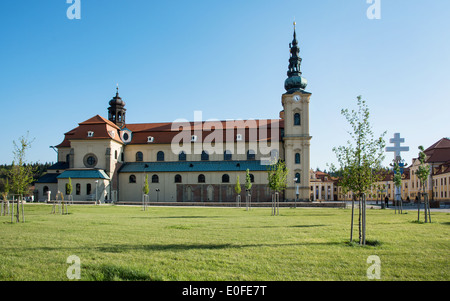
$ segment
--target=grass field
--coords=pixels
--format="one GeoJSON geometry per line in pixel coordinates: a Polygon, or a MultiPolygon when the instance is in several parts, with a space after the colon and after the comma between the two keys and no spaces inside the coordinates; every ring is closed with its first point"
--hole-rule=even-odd
{"type": "MultiPolygon", "coordinates": [[[[242,208],[187,208],[151,207],[143,212],[140,207],[71,205],[67,216],[50,214],[52,206],[30,204],[25,207],[26,223],[10,224],[10,217],[0,216],[0,280],[67,280],[66,271],[70,265],[66,261],[69,256],[76,255],[81,259],[81,280],[102,280],[227,281],[367,280],[366,271],[370,266],[366,259],[372,255],[379,256],[381,263],[381,280],[450,280],[450,213],[432,212],[432,224],[416,223],[417,211],[402,215],[396,215],[390,210],[367,210],[367,239],[377,243],[373,246],[363,246],[349,244],[350,220],[350,209],[280,208],[280,216],[270,216],[270,208],[252,208],[249,212],[242,208]]],[[[356,224],[354,237],[358,237],[356,224]]]]}

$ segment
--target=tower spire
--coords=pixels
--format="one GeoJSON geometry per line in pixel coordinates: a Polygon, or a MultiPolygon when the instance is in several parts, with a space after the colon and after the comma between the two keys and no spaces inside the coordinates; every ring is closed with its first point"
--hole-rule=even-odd
{"type": "Polygon", "coordinates": [[[110,107],[108,109],[108,119],[114,123],[121,128],[125,125],[125,113],[126,115],[125,103],[119,95],[119,86],[117,83],[116,89],[116,93],[115,97],[112,98],[109,103],[110,107]]]}
{"type": "Polygon", "coordinates": [[[288,78],[285,82],[285,88],[288,92],[292,93],[299,90],[303,90],[307,87],[307,82],[305,78],[301,77],[302,73],[301,70],[301,66],[302,58],[299,56],[300,50],[298,43],[296,32],[296,23],[294,20],[293,25],[294,29],[293,36],[293,41],[289,44],[290,50],[290,56],[288,70],[287,74],[288,78]]]}

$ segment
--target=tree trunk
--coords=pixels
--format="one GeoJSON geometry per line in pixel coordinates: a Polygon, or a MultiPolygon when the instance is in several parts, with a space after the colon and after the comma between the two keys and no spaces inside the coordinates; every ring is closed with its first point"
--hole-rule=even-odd
{"type": "Polygon", "coordinates": [[[421,194],[419,191],[418,196],[418,201],[417,199],[418,203],[418,222],[420,222],[420,208],[421,198],[421,194]]]}
{"type": "Polygon", "coordinates": [[[362,227],[361,229],[362,223],[362,219],[361,221],[362,215],[362,211],[361,213],[362,208],[361,201],[362,203],[361,197],[360,195],[358,200],[359,208],[359,217],[358,221],[359,225],[358,224],[359,232],[359,243],[361,246],[362,240],[362,227]]]}
{"type": "Polygon", "coordinates": [[[24,212],[24,201],[22,198],[22,207],[21,205],[22,209],[22,223],[26,222],[25,221],[24,212]]]}
{"type": "Polygon", "coordinates": [[[365,245],[366,243],[366,197],[364,193],[362,196],[362,232],[362,245],[365,245]]]}
{"type": "Polygon", "coordinates": [[[351,221],[351,225],[350,242],[354,241],[353,240],[353,232],[354,216],[354,210],[355,198],[353,194],[352,201],[352,208],[351,221]]]}
{"type": "Polygon", "coordinates": [[[14,200],[15,202],[14,196],[13,196],[11,208],[11,223],[13,223],[14,209],[14,200]]]}
{"type": "MultiPolygon", "coordinates": [[[[426,217],[427,217],[427,212],[428,214],[428,222],[431,223],[430,205],[430,203],[429,199],[428,194],[425,196],[426,202],[426,204],[427,210],[425,214],[426,214],[426,217]]],[[[426,222],[427,222],[427,218],[426,218],[426,222]]]]}
{"type": "Polygon", "coordinates": [[[17,200],[16,215],[16,222],[19,223],[20,221],[19,217],[20,215],[20,205],[19,203],[21,198],[19,196],[17,200]]]}

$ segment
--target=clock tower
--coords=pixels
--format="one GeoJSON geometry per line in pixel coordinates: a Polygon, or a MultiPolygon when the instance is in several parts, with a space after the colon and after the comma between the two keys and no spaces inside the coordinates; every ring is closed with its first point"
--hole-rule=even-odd
{"type": "Polygon", "coordinates": [[[284,110],[284,136],[283,140],[285,152],[285,159],[286,165],[289,170],[285,198],[289,200],[293,200],[297,198],[300,200],[310,200],[310,194],[309,176],[310,162],[310,143],[311,137],[309,133],[309,106],[311,93],[305,91],[307,84],[307,80],[301,76],[300,68],[302,60],[299,56],[300,51],[296,35],[295,27],[296,23],[294,21],[294,29],[293,40],[290,44],[290,55],[288,71],[287,73],[288,77],[285,82],[285,88],[286,92],[282,96],[282,103],[284,110]]]}

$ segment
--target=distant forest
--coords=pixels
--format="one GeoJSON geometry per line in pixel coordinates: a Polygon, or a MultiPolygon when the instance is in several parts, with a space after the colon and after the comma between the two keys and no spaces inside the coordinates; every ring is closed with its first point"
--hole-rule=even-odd
{"type": "MultiPolygon", "coordinates": [[[[36,163],[28,164],[33,167],[34,173],[34,181],[37,181],[41,176],[47,172],[48,168],[54,164],[53,162],[48,162],[44,163],[36,163]]],[[[4,187],[6,180],[8,174],[12,167],[12,165],[9,165],[4,164],[0,165],[0,192],[4,192],[4,187]]],[[[34,185],[34,182],[31,184],[34,185]]]]}

